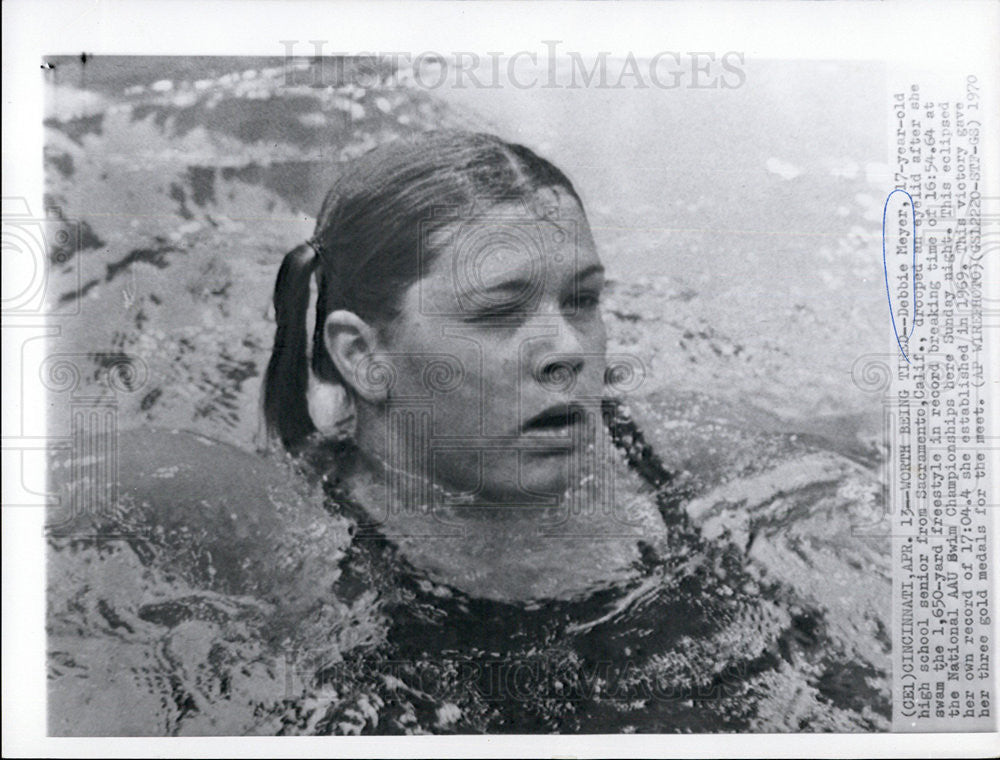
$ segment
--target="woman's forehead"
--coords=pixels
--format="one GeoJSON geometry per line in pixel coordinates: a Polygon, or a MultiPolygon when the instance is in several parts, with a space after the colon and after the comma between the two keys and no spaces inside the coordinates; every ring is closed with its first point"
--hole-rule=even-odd
{"type": "Polygon", "coordinates": [[[466,218],[457,218],[437,231],[428,241],[433,250],[422,273],[423,285],[439,299],[450,290],[454,300],[473,298],[478,294],[515,287],[521,290],[558,288],[599,267],[600,261],[587,221],[578,203],[566,193],[547,193],[526,201],[514,200],[494,204],[466,218]]]}

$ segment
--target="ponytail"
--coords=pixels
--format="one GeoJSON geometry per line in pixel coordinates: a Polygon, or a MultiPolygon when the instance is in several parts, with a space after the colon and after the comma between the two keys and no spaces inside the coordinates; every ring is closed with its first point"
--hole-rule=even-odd
{"type": "Polygon", "coordinates": [[[264,417],[269,435],[278,437],[287,450],[291,450],[316,430],[308,411],[307,393],[309,380],[306,321],[309,303],[311,278],[315,270],[317,257],[313,248],[304,242],[285,255],[277,277],[274,293],[274,305],[277,325],[273,350],[264,379],[264,417]]]}

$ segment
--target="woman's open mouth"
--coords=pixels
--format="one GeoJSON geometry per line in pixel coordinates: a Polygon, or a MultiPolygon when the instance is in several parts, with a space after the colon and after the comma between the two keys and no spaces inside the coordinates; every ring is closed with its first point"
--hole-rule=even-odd
{"type": "Polygon", "coordinates": [[[527,420],[522,426],[522,434],[529,437],[538,438],[553,438],[565,440],[567,444],[576,443],[584,431],[587,411],[582,405],[574,403],[568,404],[559,404],[548,407],[527,420]]]}

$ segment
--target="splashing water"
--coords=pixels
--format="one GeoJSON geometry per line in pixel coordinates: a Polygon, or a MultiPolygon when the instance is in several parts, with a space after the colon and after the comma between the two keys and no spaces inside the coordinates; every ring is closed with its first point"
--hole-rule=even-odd
{"type": "MultiPolygon", "coordinates": [[[[406,87],[360,89],[349,80],[328,89],[284,87],[281,68],[242,60],[216,75],[157,87],[100,77],[101,58],[88,62],[88,82],[56,82],[50,94],[45,150],[49,200],[80,243],[54,263],[53,309],[79,309],[60,338],[77,362],[76,386],[113,400],[123,430],[104,453],[52,452],[50,488],[83,510],[51,515],[48,566],[49,717],[52,734],[141,735],[584,731],[866,731],[888,729],[888,553],[876,528],[883,508],[875,471],[879,455],[857,437],[861,413],[789,423],[777,414],[674,387],[681,378],[707,388],[720,377],[747,377],[736,391],[753,397],[764,384],[775,399],[799,393],[816,409],[840,408],[826,385],[811,399],[792,350],[748,345],[711,323],[698,290],[675,276],[610,286],[606,309],[611,346],[648,357],[649,379],[611,423],[620,454],[622,499],[662,521],[655,534],[629,543],[629,571],[567,598],[507,598],[421,566],[418,554],[363,530],[349,492],[307,476],[285,460],[253,454],[260,376],[274,332],[267,301],[281,255],[312,231],[309,214],[328,184],[336,161],[408,132],[435,126],[481,126],[470,116],[406,87]],[[667,356],[665,330],[676,332],[677,354],[667,356]],[[116,489],[100,479],[117,467],[116,489]]],[[[61,435],[72,425],[70,405],[53,384],[52,431],[61,435]]],[[[574,572],[572,550],[562,566],[522,566],[524,576],[574,572]]],[[[581,568],[602,560],[592,542],[575,557],[581,568]]]]}

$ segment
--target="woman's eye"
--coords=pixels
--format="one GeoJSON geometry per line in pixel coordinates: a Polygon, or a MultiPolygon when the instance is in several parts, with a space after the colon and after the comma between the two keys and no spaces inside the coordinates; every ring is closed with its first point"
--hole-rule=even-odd
{"type": "Polygon", "coordinates": [[[523,316],[524,308],[523,303],[517,302],[506,304],[500,304],[494,307],[475,313],[472,317],[472,321],[481,322],[492,322],[498,320],[502,320],[508,322],[523,316]]]}
{"type": "Polygon", "coordinates": [[[596,309],[600,303],[600,294],[596,292],[584,292],[579,294],[570,305],[571,307],[581,311],[596,309]]]}

